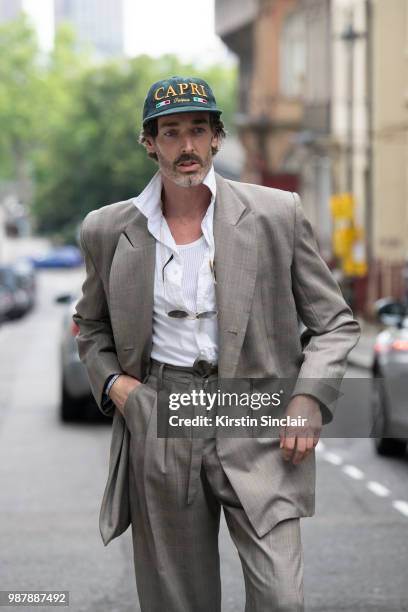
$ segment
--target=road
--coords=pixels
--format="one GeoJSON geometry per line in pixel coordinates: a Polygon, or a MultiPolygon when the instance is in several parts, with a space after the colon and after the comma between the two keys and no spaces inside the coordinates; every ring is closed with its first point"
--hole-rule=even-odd
{"type": "MultiPolygon", "coordinates": [[[[58,418],[59,389],[58,344],[63,307],[54,304],[54,296],[80,287],[82,272],[62,272],[44,271],[39,276],[39,303],[35,311],[22,320],[4,325],[0,332],[0,589],[61,589],[70,591],[70,609],[76,612],[134,612],[138,610],[134,576],[130,530],[104,548],[98,529],[98,512],[107,474],[110,433],[109,423],[95,422],[64,424],[58,418]]],[[[302,521],[305,562],[305,589],[308,612],[338,612],[342,611],[401,612],[408,609],[408,592],[406,576],[406,552],[408,548],[408,459],[384,459],[376,456],[370,440],[356,439],[323,439],[318,448],[316,516],[302,521]]],[[[223,524],[221,535],[223,594],[223,612],[244,610],[244,593],[239,560],[223,524]]],[[[363,378],[367,373],[354,370],[347,375],[363,378]]],[[[358,397],[358,406],[367,405],[368,398],[358,397]]]]}

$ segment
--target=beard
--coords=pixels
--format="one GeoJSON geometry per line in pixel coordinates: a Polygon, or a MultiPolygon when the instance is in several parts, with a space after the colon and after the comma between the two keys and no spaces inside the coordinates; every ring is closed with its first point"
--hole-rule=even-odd
{"type": "Polygon", "coordinates": [[[163,156],[160,152],[155,152],[157,153],[160,170],[163,175],[177,185],[177,186],[187,188],[196,186],[202,183],[210,168],[212,163],[212,151],[210,150],[204,160],[194,154],[189,155],[187,154],[182,155],[174,162],[172,162],[163,156]],[[184,172],[178,169],[178,164],[184,161],[186,162],[191,160],[198,163],[200,167],[196,170],[189,172],[184,172]]]}

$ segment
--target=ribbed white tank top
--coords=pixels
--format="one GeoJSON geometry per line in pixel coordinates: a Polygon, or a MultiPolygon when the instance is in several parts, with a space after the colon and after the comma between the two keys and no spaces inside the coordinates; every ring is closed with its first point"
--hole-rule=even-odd
{"type": "Polygon", "coordinates": [[[183,263],[182,264],[183,269],[182,282],[182,292],[185,303],[189,310],[196,313],[197,292],[199,271],[202,265],[205,253],[206,247],[204,236],[202,236],[194,242],[183,245],[177,245],[178,250],[183,263]]]}

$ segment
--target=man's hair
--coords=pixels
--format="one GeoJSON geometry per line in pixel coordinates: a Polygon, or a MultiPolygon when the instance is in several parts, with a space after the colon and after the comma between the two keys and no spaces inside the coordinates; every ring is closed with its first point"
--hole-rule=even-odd
{"type": "MultiPolygon", "coordinates": [[[[156,138],[158,133],[158,118],[154,118],[149,121],[146,124],[141,130],[138,142],[145,146],[146,137],[156,138]]],[[[220,143],[224,137],[225,138],[227,133],[224,126],[223,122],[220,118],[220,116],[214,113],[209,113],[209,121],[210,127],[215,135],[218,136],[220,143]]],[[[149,157],[157,161],[158,158],[156,153],[148,153],[149,157]]],[[[211,147],[213,157],[218,152],[219,148],[217,147],[211,147]]]]}

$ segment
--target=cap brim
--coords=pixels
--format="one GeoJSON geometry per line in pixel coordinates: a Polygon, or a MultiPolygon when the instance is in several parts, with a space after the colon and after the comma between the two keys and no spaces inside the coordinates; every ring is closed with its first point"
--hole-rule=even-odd
{"type": "Polygon", "coordinates": [[[197,108],[197,106],[183,106],[183,107],[167,109],[150,116],[145,119],[144,120],[142,125],[144,126],[150,121],[156,118],[166,115],[183,113],[184,112],[204,112],[215,113],[221,115],[222,111],[218,109],[205,108],[205,107],[201,108],[197,108]]]}

